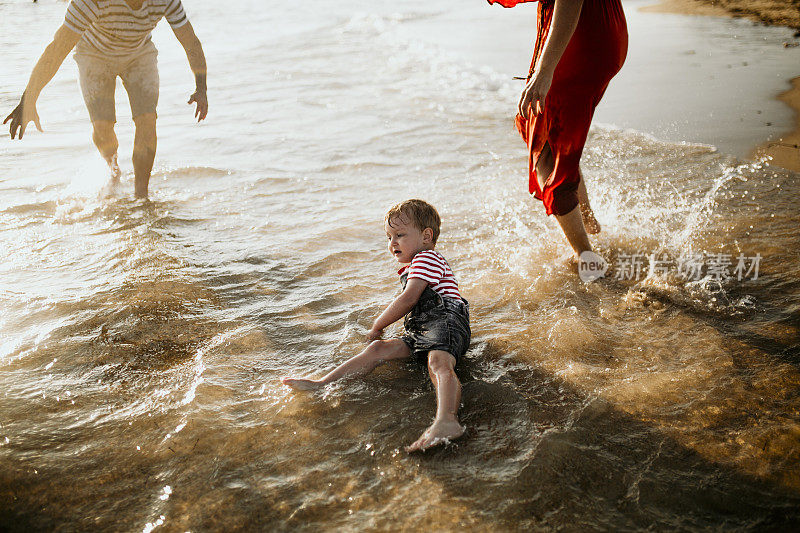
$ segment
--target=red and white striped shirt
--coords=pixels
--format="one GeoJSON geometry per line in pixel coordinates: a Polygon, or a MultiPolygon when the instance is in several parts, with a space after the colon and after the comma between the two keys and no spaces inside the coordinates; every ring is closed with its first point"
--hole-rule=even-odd
{"type": "Polygon", "coordinates": [[[407,279],[418,278],[426,281],[433,290],[442,296],[460,300],[461,296],[459,291],[457,282],[449,265],[443,256],[438,252],[434,250],[426,250],[416,254],[409,265],[405,266],[398,271],[399,276],[407,272],[407,279]]]}

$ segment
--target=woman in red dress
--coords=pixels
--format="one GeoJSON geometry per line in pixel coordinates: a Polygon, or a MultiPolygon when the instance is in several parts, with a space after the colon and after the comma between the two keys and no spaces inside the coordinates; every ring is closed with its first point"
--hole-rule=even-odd
{"type": "MultiPolygon", "coordinates": [[[[540,0],[538,8],[538,25],[536,43],[527,83],[520,99],[516,125],[529,149],[529,191],[544,203],[547,214],[554,214],[577,256],[592,249],[586,232],[596,234],[601,230],[593,215],[579,167],[579,163],[594,111],[610,81],[623,65],[627,52],[628,38],[626,21],[620,0],[540,0]]],[[[487,0],[507,7],[533,0],[487,0]]]]}

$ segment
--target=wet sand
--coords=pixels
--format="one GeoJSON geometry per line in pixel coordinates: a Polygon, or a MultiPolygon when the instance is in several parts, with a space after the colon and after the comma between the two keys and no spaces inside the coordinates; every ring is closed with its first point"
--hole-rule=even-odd
{"type": "MultiPolygon", "coordinates": [[[[745,18],[768,25],[785,26],[798,29],[794,40],[787,40],[783,46],[794,47],[798,45],[797,37],[800,37],[800,0],[764,0],[756,1],[724,0],[665,0],[657,4],[640,8],[644,12],[745,18]]],[[[770,139],[756,146],[750,155],[755,158],[767,155],[774,165],[793,170],[800,170],[800,76],[792,80],[792,87],[777,97],[790,107],[794,116],[795,124],[794,128],[780,135],[775,140],[770,139]]]]}
{"type": "Polygon", "coordinates": [[[800,170],[800,76],[792,80],[792,88],[779,96],[779,99],[788,105],[793,109],[797,126],[795,129],[785,134],[775,141],[769,141],[757,147],[754,151],[754,157],[759,157],[762,155],[766,155],[772,158],[772,164],[785,168],[793,170],[800,170]]]}
{"type": "Polygon", "coordinates": [[[700,15],[742,17],[766,24],[786,26],[800,29],[800,0],[757,0],[753,1],[737,0],[664,0],[658,4],[643,9],[652,12],[661,12],[700,15]]]}

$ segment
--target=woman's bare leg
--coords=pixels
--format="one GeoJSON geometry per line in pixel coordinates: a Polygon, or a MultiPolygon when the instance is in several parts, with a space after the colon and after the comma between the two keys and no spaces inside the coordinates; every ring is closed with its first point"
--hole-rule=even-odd
{"type": "Polygon", "coordinates": [[[411,356],[411,352],[407,345],[401,339],[391,339],[387,340],[377,340],[373,342],[363,351],[340,365],[320,379],[297,378],[285,377],[281,379],[282,383],[299,390],[311,390],[320,388],[329,383],[347,377],[353,377],[366,375],[382,364],[390,360],[403,359],[411,356]]]}
{"type": "MultiPolygon", "coordinates": [[[[568,241],[575,253],[576,259],[585,251],[591,251],[592,249],[588,239],[588,235],[583,222],[580,206],[576,206],[574,209],[565,215],[556,215],[557,220],[561,226],[568,241]]],[[[555,162],[548,143],[546,144],[537,162],[536,166],[537,178],[539,181],[540,188],[544,188],[544,183],[553,171],[555,162]]],[[[580,202],[580,185],[579,187],[579,204],[580,202]]]]}
{"type": "Polygon", "coordinates": [[[577,206],[566,215],[555,215],[575,254],[577,260],[583,252],[592,250],[585,227],[584,227],[582,214],[579,206],[577,206]]]}
{"type": "Polygon", "coordinates": [[[422,435],[419,439],[406,448],[407,452],[423,451],[431,447],[448,442],[463,435],[465,429],[460,423],[457,417],[457,412],[460,405],[461,395],[461,385],[454,371],[456,360],[450,353],[440,350],[431,350],[428,357],[428,368],[430,377],[435,387],[437,402],[437,410],[434,422],[422,435]]]}
{"type": "Polygon", "coordinates": [[[600,233],[601,227],[599,223],[595,217],[592,209],[590,203],[584,177],[581,171],[579,169],[580,177],[580,181],[578,191],[579,204],[584,226],[588,234],[594,235],[600,233]]]}

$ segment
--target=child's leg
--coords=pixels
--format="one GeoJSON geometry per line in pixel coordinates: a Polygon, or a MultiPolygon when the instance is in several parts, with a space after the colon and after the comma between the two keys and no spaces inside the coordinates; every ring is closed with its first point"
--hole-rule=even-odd
{"type": "Polygon", "coordinates": [[[303,390],[310,390],[319,388],[333,381],[346,377],[360,376],[368,374],[378,366],[390,360],[403,359],[411,356],[411,352],[406,343],[399,339],[390,339],[386,340],[377,340],[373,342],[363,351],[345,362],[318,380],[299,378],[284,377],[281,381],[292,388],[303,390]]]}
{"type": "Polygon", "coordinates": [[[437,406],[436,418],[433,423],[422,435],[419,439],[405,449],[410,452],[425,449],[439,444],[443,444],[446,440],[458,438],[464,433],[465,429],[458,421],[457,414],[461,398],[461,385],[454,371],[456,360],[449,352],[438,350],[429,351],[428,362],[429,374],[436,390],[437,406]]]}

